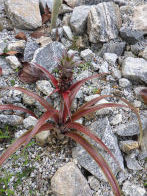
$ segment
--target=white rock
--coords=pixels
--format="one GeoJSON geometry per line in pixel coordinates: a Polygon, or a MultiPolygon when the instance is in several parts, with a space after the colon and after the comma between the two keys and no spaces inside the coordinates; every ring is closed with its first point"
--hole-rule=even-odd
{"type": "Polygon", "coordinates": [[[32,105],[37,101],[35,99],[25,94],[23,96],[23,102],[28,105],[32,105]]]}
{"type": "Polygon", "coordinates": [[[145,82],[146,84],[147,82],[147,61],[146,61],[142,58],[138,58],[128,57],[123,61],[122,66],[122,75],[127,78],[137,80],[141,80],[145,82]]]}
{"type": "Polygon", "coordinates": [[[6,12],[8,16],[11,20],[14,26],[21,29],[26,29],[30,30],[35,29],[41,26],[42,24],[42,20],[39,8],[39,0],[5,0],[4,2],[5,4],[6,12]]]}
{"type": "Polygon", "coordinates": [[[99,73],[108,73],[108,69],[109,65],[105,60],[101,65],[99,71],[99,73]]]}
{"type": "Polygon", "coordinates": [[[24,134],[27,130],[25,128],[24,130],[20,130],[15,133],[15,138],[18,138],[24,134]]]}
{"type": "Polygon", "coordinates": [[[124,78],[120,78],[122,79],[119,79],[119,86],[123,87],[123,88],[127,87],[131,85],[131,83],[128,79],[124,78]]]}
{"type": "Polygon", "coordinates": [[[73,40],[73,35],[69,26],[63,26],[63,30],[65,35],[69,40],[73,40]]]}
{"type": "Polygon", "coordinates": [[[27,129],[28,129],[35,126],[38,120],[34,117],[33,116],[29,116],[23,120],[24,127],[27,129]]]}
{"type": "Polygon", "coordinates": [[[15,41],[9,44],[8,43],[8,48],[7,49],[11,51],[12,50],[16,51],[23,50],[24,50],[26,41],[24,40],[18,40],[20,41],[15,41]]]}
{"type": "Polygon", "coordinates": [[[117,54],[113,53],[104,53],[104,54],[103,58],[109,63],[112,65],[114,65],[115,64],[118,57],[117,54]]]}
{"type": "Polygon", "coordinates": [[[40,80],[36,82],[37,89],[43,93],[48,96],[49,95],[50,95],[53,90],[53,89],[49,81],[45,80],[40,80]]]}
{"type": "Polygon", "coordinates": [[[45,145],[43,144],[47,143],[47,140],[50,134],[50,131],[48,130],[44,131],[43,131],[37,134],[36,135],[36,141],[38,141],[41,145],[45,145]]]}
{"type": "Polygon", "coordinates": [[[21,67],[21,63],[19,61],[16,56],[8,56],[7,58],[6,56],[6,61],[9,63],[12,68],[12,69],[16,70],[14,69],[21,67]]]}
{"type": "Polygon", "coordinates": [[[122,122],[122,114],[117,114],[112,120],[110,123],[113,125],[116,125],[122,122]]]}
{"type": "Polygon", "coordinates": [[[140,30],[142,30],[144,33],[145,35],[147,32],[147,21],[146,23],[147,15],[147,4],[143,4],[145,5],[136,6],[135,11],[134,9],[134,14],[133,18],[134,24],[135,29],[140,30]]]}
{"type": "Polygon", "coordinates": [[[80,54],[82,58],[86,61],[92,61],[95,56],[95,55],[90,49],[86,49],[80,52],[82,53],[80,54]]]}

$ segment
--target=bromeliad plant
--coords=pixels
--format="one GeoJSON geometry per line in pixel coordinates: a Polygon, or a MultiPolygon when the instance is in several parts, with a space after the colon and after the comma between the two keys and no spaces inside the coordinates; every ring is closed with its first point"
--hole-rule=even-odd
{"type": "MultiPolygon", "coordinates": [[[[79,81],[72,83],[73,69],[76,64],[73,57],[66,54],[62,56],[59,66],[59,77],[58,81],[51,73],[41,66],[37,64],[31,64],[34,66],[46,75],[47,78],[50,79],[55,88],[55,89],[52,93],[58,92],[61,98],[60,107],[58,111],[50,105],[46,100],[35,93],[20,87],[9,87],[6,89],[18,90],[36,99],[46,110],[46,111],[38,120],[37,124],[31,129],[26,132],[11,145],[9,147],[0,157],[0,166],[8,158],[19,148],[23,145],[26,146],[34,136],[42,131],[47,130],[55,131],[59,134],[64,135],[72,139],[81,145],[91,156],[97,163],[104,173],[108,180],[111,186],[115,196],[120,196],[121,192],[117,181],[108,165],[102,156],[81,134],[81,133],[87,136],[93,140],[100,145],[104,150],[108,152],[111,157],[119,164],[116,159],[112,153],[104,143],[86,127],[75,121],[88,114],[104,108],[111,107],[121,107],[129,108],[134,111],[138,118],[139,123],[140,127],[140,136],[139,143],[141,142],[142,134],[142,128],[140,118],[138,112],[126,99],[120,98],[125,104],[107,103],[96,105],[99,101],[105,98],[114,96],[108,95],[104,95],[94,99],[86,103],[78,109],[75,113],[71,114],[71,106],[74,99],[81,86],[87,81],[91,79],[101,77],[103,77],[107,74],[96,74],[79,81]]],[[[31,111],[27,109],[20,107],[12,105],[0,105],[0,110],[10,110],[10,109],[23,111],[37,118],[35,114],[31,111]]]]}

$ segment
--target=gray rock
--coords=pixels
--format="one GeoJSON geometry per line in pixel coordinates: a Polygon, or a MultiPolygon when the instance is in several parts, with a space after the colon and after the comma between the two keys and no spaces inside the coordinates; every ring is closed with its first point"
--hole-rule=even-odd
{"type": "Polygon", "coordinates": [[[131,27],[122,27],[120,30],[120,35],[124,41],[125,39],[125,41],[130,44],[134,44],[138,42],[139,41],[143,40],[144,36],[143,38],[143,33],[140,31],[135,30],[130,28],[131,27]]]}
{"type": "Polygon", "coordinates": [[[143,4],[145,5],[136,6],[135,10],[134,11],[133,22],[134,20],[134,27],[135,29],[143,31],[145,35],[147,32],[147,25],[146,21],[147,15],[147,4],[143,4]]]}
{"type": "Polygon", "coordinates": [[[130,196],[145,196],[146,191],[144,191],[146,190],[138,185],[136,185],[132,183],[129,181],[125,181],[124,185],[123,183],[122,191],[123,191],[125,195],[130,196]]]}
{"type": "Polygon", "coordinates": [[[126,42],[112,42],[112,41],[109,43],[104,43],[102,48],[99,53],[99,56],[103,57],[104,53],[114,53],[118,55],[119,56],[121,56],[123,54],[126,44],[126,42]]]}
{"type": "Polygon", "coordinates": [[[64,34],[69,40],[73,40],[73,35],[69,26],[63,26],[63,30],[64,34]]]}
{"type": "Polygon", "coordinates": [[[110,123],[113,125],[116,125],[122,122],[122,114],[117,114],[111,121],[110,123]]]}
{"type": "Polygon", "coordinates": [[[69,13],[73,11],[73,9],[65,4],[62,4],[60,9],[59,14],[64,14],[69,13]]]}
{"type": "Polygon", "coordinates": [[[50,43],[44,47],[37,49],[35,53],[32,61],[41,65],[47,69],[47,70],[51,72],[54,68],[56,68],[59,62],[59,60],[62,56],[65,51],[65,48],[61,43],[57,42],[53,42],[51,43],[50,43]]]}
{"type": "Polygon", "coordinates": [[[106,61],[112,65],[115,65],[116,62],[118,57],[117,54],[111,53],[105,53],[103,57],[106,61]]]}
{"type": "Polygon", "coordinates": [[[109,65],[105,60],[101,65],[99,71],[99,73],[108,73],[108,69],[109,65]]]}
{"type": "Polygon", "coordinates": [[[144,40],[144,41],[137,42],[136,44],[132,45],[131,46],[131,50],[135,55],[139,55],[139,53],[143,52],[145,48],[147,45],[147,41],[144,40]]]}
{"type": "Polygon", "coordinates": [[[146,61],[142,58],[138,58],[128,57],[123,61],[122,66],[122,75],[127,78],[131,79],[145,81],[143,82],[147,83],[147,61],[146,61]]]}
{"type": "Polygon", "coordinates": [[[65,165],[57,170],[57,171],[51,180],[51,186],[53,191],[56,195],[57,196],[62,196],[60,195],[69,196],[92,196],[92,192],[90,189],[86,179],[84,177],[77,166],[72,162],[70,162],[65,165]]]}
{"type": "Polygon", "coordinates": [[[89,38],[90,42],[95,43],[99,42],[99,41],[103,42],[107,42],[112,39],[114,39],[118,37],[118,31],[121,26],[121,20],[119,8],[115,3],[111,2],[103,2],[105,3],[101,3],[95,6],[92,6],[88,15],[88,23],[87,23],[89,38]]]}
{"type": "Polygon", "coordinates": [[[20,130],[16,132],[15,133],[15,137],[16,139],[23,135],[26,131],[27,133],[27,130],[25,128],[24,130],[20,130]]]}
{"type": "Polygon", "coordinates": [[[0,123],[1,123],[13,126],[17,125],[21,125],[23,121],[23,118],[19,116],[15,115],[6,115],[0,114],[0,123]]]}
{"type": "Polygon", "coordinates": [[[27,129],[29,129],[35,126],[37,122],[37,119],[36,118],[32,116],[29,116],[23,120],[24,127],[27,129]]]}
{"type": "Polygon", "coordinates": [[[131,83],[128,79],[124,78],[120,78],[122,79],[119,79],[119,86],[124,88],[130,86],[131,84],[131,83]]]}
{"type": "Polygon", "coordinates": [[[88,49],[86,49],[82,51],[81,52],[80,56],[86,61],[92,61],[94,59],[95,55],[92,51],[93,50],[88,49]]]}
{"type": "Polygon", "coordinates": [[[147,60],[147,45],[144,50],[139,53],[139,57],[140,56],[147,60]]]}
{"type": "Polygon", "coordinates": [[[7,47],[7,43],[3,42],[5,41],[0,41],[0,53],[3,53],[4,49],[7,47]]]}
{"type": "Polygon", "coordinates": [[[40,80],[36,82],[36,86],[38,90],[42,92],[44,94],[48,96],[49,95],[52,93],[53,89],[50,82],[46,80],[40,80]]]}
{"type": "MultiPolygon", "coordinates": [[[[141,132],[139,132],[139,127],[137,117],[136,119],[136,116],[134,120],[130,120],[130,122],[128,122],[125,124],[120,125],[114,129],[114,132],[120,136],[130,136],[137,135],[141,132]]],[[[143,127],[144,129],[147,125],[147,119],[145,115],[141,115],[141,119],[143,127]]]]}
{"type": "Polygon", "coordinates": [[[10,64],[11,68],[15,70],[16,69],[21,67],[21,64],[16,56],[8,56],[7,58],[6,56],[6,61],[10,64]]]}
{"type": "Polygon", "coordinates": [[[89,6],[77,6],[79,7],[75,7],[71,16],[70,23],[70,25],[74,33],[78,35],[81,34],[85,33],[87,21],[88,15],[89,12],[91,7],[89,6]]]}
{"type": "Polygon", "coordinates": [[[147,158],[147,141],[146,143],[147,139],[147,127],[143,130],[143,134],[141,146],[141,153],[139,154],[139,158],[142,159],[143,159],[147,158]]]}
{"type": "Polygon", "coordinates": [[[63,37],[62,39],[61,37],[61,42],[65,47],[67,49],[72,47],[72,41],[69,40],[63,37]]]}
{"type": "Polygon", "coordinates": [[[21,29],[26,29],[30,30],[35,29],[41,26],[42,25],[42,21],[39,8],[39,0],[19,0],[5,0],[4,2],[6,10],[6,12],[8,16],[11,20],[14,26],[21,29]]]}
{"type": "MultiPolygon", "coordinates": [[[[118,162],[119,162],[121,167],[124,168],[123,162],[123,158],[120,151],[117,143],[117,139],[115,135],[113,133],[111,127],[107,118],[103,118],[105,119],[100,119],[90,125],[90,130],[100,138],[108,147],[113,153],[115,157],[117,157],[118,162]]],[[[96,163],[82,147],[78,146],[79,147],[74,148],[72,154],[73,158],[77,159],[79,164],[87,170],[96,177],[101,180],[106,180],[104,177],[104,176],[100,169],[97,165],[96,163]]],[[[112,168],[112,172],[116,175],[120,169],[116,164],[116,163],[99,145],[95,144],[96,149],[100,152],[112,168]]],[[[94,144],[94,142],[90,140],[90,143],[94,144]]]]}
{"type": "Polygon", "coordinates": [[[24,104],[31,105],[35,104],[36,100],[33,98],[25,94],[23,96],[23,100],[24,104]]]}
{"type": "Polygon", "coordinates": [[[26,61],[30,62],[33,58],[33,56],[35,52],[39,47],[39,45],[34,41],[29,41],[31,42],[27,42],[26,45],[24,52],[24,61],[26,61]]]}
{"type": "Polygon", "coordinates": [[[98,179],[93,176],[89,176],[88,178],[88,182],[92,190],[97,191],[100,189],[100,183],[98,179]]]}
{"type": "Polygon", "coordinates": [[[112,68],[112,73],[114,78],[119,79],[121,78],[121,71],[120,70],[116,68],[112,68]]]}

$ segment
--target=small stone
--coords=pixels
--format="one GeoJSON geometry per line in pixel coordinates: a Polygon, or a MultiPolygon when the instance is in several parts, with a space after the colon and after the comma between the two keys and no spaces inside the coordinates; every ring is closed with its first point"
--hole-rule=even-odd
{"type": "Polygon", "coordinates": [[[72,8],[65,4],[62,4],[60,9],[59,14],[64,14],[72,12],[74,10],[72,8]]]}
{"type": "Polygon", "coordinates": [[[21,64],[16,56],[8,56],[7,58],[6,56],[6,61],[10,64],[11,68],[15,70],[16,69],[22,66],[21,65],[21,64]]]}
{"type": "Polygon", "coordinates": [[[27,129],[29,129],[35,126],[37,122],[37,119],[36,118],[32,116],[29,116],[23,120],[24,127],[27,129]]]}
{"type": "Polygon", "coordinates": [[[26,131],[27,133],[27,130],[25,128],[24,130],[20,130],[15,133],[15,137],[16,139],[23,135],[26,131]]]}
{"type": "Polygon", "coordinates": [[[129,140],[125,140],[127,141],[120,141],[119,145],[121,150],[126,153],[128,153],[133,150],[136,149],[140,148],[139,147],[139,145],[137,141],[129,140]]]}
{"type": "Polygon", "coordinates": [[[112,68],[112,73],[114,78],[119,79],[121,78],[121,71],[116,68],[112,68]]]}
{"type": "Polygon", "coordinates": [[[45,68],[50,72],[58,66],[59,60],[61,58],[65,51],[65,47],[59,42],[55,42],[57,41],[50,43],[47,45],[43,47],[36,50],[33,58],[32,62],[37,63],[41,65],[45,68]]]}
{"type": "Polygon", "coordinates": [[[121,26],[121,18],[120,13],[119,6],[117,5],[113,2],[103,2],[91,7],[90,11],[88,15],[87,31],[89,35],[89,38],[90,42],[95,43],[99,42],[99,41],[103,42],[107,42],[118,37],[118,31],[121,26]]]}
{"type": "Polygon", "coordinates": [[[32,30],[37,28],[41,26],[42,25],[42,21],[39,8],[39,0],[33,0],[29,1],[23,0],[6,0],[4,1],[6,12],[8,16],[11,20],[14,26],[20,29],[25,29],[32,30]]]}
{"type": "Polygon", "coordinates": [[[47,141],[47,140],[50,134],[50,131],[48,130],[44,131],[43,131],[37,134],[36,135],[36,141],[40,143],[42,145],[43,145],[48,142],[47,141]]]}
{"type": "Polygon", "coordinates": [[[138,185],[136,185],[132,183],[129,181],[125,181],[124,185],[123,183],[122,191],[123,191],[125,195],[130,196],[145,196],[146,191],[144,191],[146,190],[138,185]]]}
{"type": "Polygon", "coordinates": [[[119,79],[119,86],[125,88],[130,86],[131,84],[131,83],[128,79],[124,78],[120,78],[122,79],[119,79]]]}
{"type": "Polygon", "coordinates": [[[108,73],[109,69],[108,71],[109,64],[105,61],[101,64],[99,71],[99,73],[108,73]]]}
{"type": "Polygon", "coordinates": [[[109,64],[114,65],[115,65],[116,61],[118,57],[116,54],[112,53],[105,53],[103,57],[105,61],[106,60],[109,64]]]}
{"type": "Polygon", "coordinates": [[[49,81],[45,80],[40,80],[36,82],[36,86],[38,90],[42,92],[44,94],[48,96],[49,95],[52,93],[53,89],[49,81]]]}
{"type": "Polygon", "coordinates": [[[5,41],[0,41],[0,53],[3,53],[4,49],[7,48],[7,43],[3,42],[5,41]]]}
{"type": "Polygon", "coordinates": [[[135,100],[134,99],[134,104],[133,102],[134,107],[139,108],[140,108],[142,104],[141,101],[135,100]]]}
{"type": "Polygon", "coordinates": [[[147,41],[143,40],[145,41],[136,42],[138,43],[131,45],[131,50],[135,55],[139,55],[142,51],[143,52],[147,44],[147,41]]]}
{"type": "Polygon", "coordinates": [[[139,31],[132,29],[128,27],[122,27],[120,30],[120,34],[123,39],[124,40],[128,43],[130,44],[134,44],[138,42],[139,41],[143,40],[144,39],[143,34],[141,31],[139,31]]]}
{"type": "Polygon", "coordinates": [[[42,47],[43,47],[51,43],[52,43],[52,39],[49,37],[41,36],[40,38],[36,39],[37,44],[38,44],[42,47]]]}
{"type": "Polygon", "coordinates": [[[90,186],[91,189],[95,191],[98,191],[100,188],[100,183],[97,178],[96,178],[93,176],[89,176],[88,178],[88,182],[90,186]]]}
{"type": "Polygon", "coordinates": [[[73,35],[69,26],[63,26],[63,30],[65,35],[69,40],[73,40],[73,35]]]}
{"type": "Polygon", "coordinates": [[[69,196],[92,196],[92,192],[89,187],[87,181],[84,177],[79,169],[73,162],[70,162],[65,165],[57,170],[57,171],[51,180],[51,186],[53,191],[56,195],[57,196],[62,196],[60,195],[69,196]],[[67,174],[68,172],[68,176],[67,174]]]}
{"type": "Polygon", "coordinates": [[[85,32],[86,28],[87,21],[88,15],[89,12],[91,7],[90,6],[86,6],[85,5],[81,6],[75,7],[71,16],[70,23],[70,25],[74,33],[78,35],[82,35],[85,32]]]}
{"type": "Polygon", "coordinates": [[[113,125],[116,125],[122,122],[122,115],[121,114],[117,114],[112,120],[110,123],[113,125]]]}
{"type": "Polygon", "coordinates": [[[29,41],[31,42],[27,42],[26,45],[24,52],[24,61],[26,61],[30,62],[33,58],[33,56],[35,52],[39,47],[39,45],[34,41],[29,41]]]}
{"type": "Polygon", "coordinates": [[[36,100],[33,98],[25,94],[23,96],[23,100],[24,104],[31,105],[35,104],[36,100]]]}
{"type": "Polygon", "coordinates": [[[1,123],[13,126],[17,125],[21,125],[23,121],[23,118],[19,116],[15,115],[6,115],[0,114],[0,121],[1,123]]]}
{"type": "Polygon", "coordinates": [[[123,54],[126,44],[126,42],[112,42],[112,41],[108,43],[104,43],[102,48],[99,53],[99,57],[100,55],[101,57],[105,54],[103,53],[114,53],[118,55],[119,56],[121,56],[123,54]]]}
{"type": "Polygon", "coordinates": [[[146,84],[147,82],[147,62],[142,58],[138,58],[128,57],[123,61],[122,66],[122,73],[124,77],[131,79],[137,80],[141,80],[145,82],[146,84]]]}
{"type": "Polygon", "coordinates": [[[80,74],[77,76],[77,81],[80,80],[81,80],[90,76],[91,76],[92,73],[90,71],[86,70],[84,71],[80,74]]]}
{"type": "Polygon", "coordinates": [[[88,62],[94,60],[92,59],[96,56],[95,55],[90,49],[86,49],[80,52],[82,53],[80,54],[83,59],[88,62]]]}
{"type": "Polygon", "coordinates": [[[136,6],[135,10],[134,11],[133,22],[134,20],[134,27],[135,29],[143,31],[145,35],[147,32],[147,25],[146,21],[147,15],[147,4],[143,4],[145,5],[136,6]]]}
{"type": "Polygon", "coordinates": [[[147,60],[147,47],[145,47],[145,49],[139,53],[139,57],[140,56],[147,60]]]}
{"type": "Polygon", "coordinates": [[[142,170],[143,168],[139,165],[138,161],[137,161],[134,153],[127,155],[125,158],[127,165],[128,168],[134,170],[142,170]]]}
{"type": "Polygon", "coordinates": [[[24,50],[26,41],[24,40],[18,40],[20,41],[16,41],[9,44],[7,49],[11,51],[14,50],[14,51],[23,52],[24,50]]]}

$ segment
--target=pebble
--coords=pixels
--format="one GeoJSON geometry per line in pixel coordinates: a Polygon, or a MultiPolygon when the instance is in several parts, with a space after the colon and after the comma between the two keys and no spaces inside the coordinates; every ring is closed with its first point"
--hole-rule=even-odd
{"type": "Polygon", "coordinates": [[[124,78],[120,78],[119,81],[119,86],[125,88],[131,86],[131,83],[128,79],[124,78]]]}
{"type": "Polygon", "coordinates": [[[45,80],[40,80],[36,82],[36,86],[39,91],[48,96],[49,95],[52,93],[53,89],[49,81],[45,80]]]}
{"type": "Polygon", "coordinates": [[[29,129],[35,126],[37,122],[37,119],[36,118],[32,116],[29,116],[23,120],[23,124],[26,129],[29,129]]]}
{"type": "Polygon", "coordinates": [[[120,141],[119,143],[120,149],[124,152],[128,154],[129,152],[135,149],[138,149],[139,147],[139,145],[137,141],[129,140],[125,140],[127,141],[120,141]]]}
{"type": "Polygon", "coordinates": [[[90,49],[86,49],[82,51],[81,52],[80,56],[86,61],[89,62],[93,60],[95,56],[95,55],[90,49]]]}
{"type": "Polygon", "coordinates": [[[104,60],[106,60],[109,64],[114,65],[115,65],[116,62],[118,57],[117,54],[113,53],[104,53],[104,57],[103,55],[104,60]]]}
{"type": "Polygon", "coordinates": [[[16,69],[21,67],[21,64],[16,56],[10,56],[6,57],[6,60],[10,65],[12,69],[16,70],[16,69]]]}

